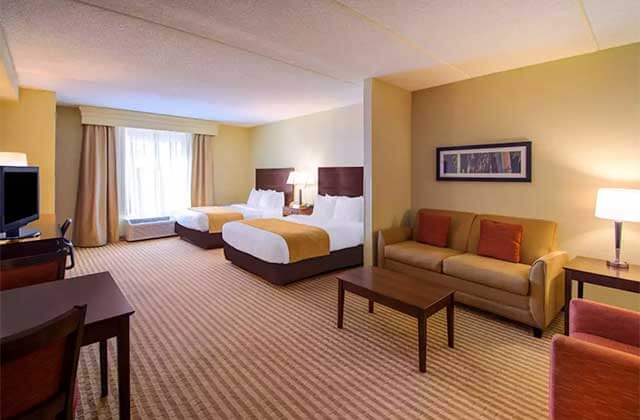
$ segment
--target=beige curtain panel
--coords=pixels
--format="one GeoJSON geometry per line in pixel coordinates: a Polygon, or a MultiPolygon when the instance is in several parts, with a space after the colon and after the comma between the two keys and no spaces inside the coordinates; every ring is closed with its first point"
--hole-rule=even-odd
{"type": "Polygon", "coordinates": [[[192,169],[191,180],[191,205],[195,207],[198,206],[210,206],[214,204],[213,166],[213,140],[214,136],[210,135],[194,134],[192,142],[192,169]]]}
{"type": "Polygon", "coordinates": [[[74,241],[76,245],[83,247],[103,246],[110,242],[116,242],[119,238],[119,222],[117,192],[115,127],[94,125],[83,125],[83,138],[75,219],[74,236],[74,241]]]}

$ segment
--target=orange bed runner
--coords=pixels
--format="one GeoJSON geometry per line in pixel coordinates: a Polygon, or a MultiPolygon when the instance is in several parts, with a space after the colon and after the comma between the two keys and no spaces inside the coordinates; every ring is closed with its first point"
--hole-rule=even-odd
{"type": "Polygon", "coordinates": [[[256,228],[274,233],[282,237],[286,242],[289,252],[289,263],[292,263],[307,259],[329,255],[330,251],[330,245],[329,236],[327,232],[321,228],[274,218],[267,218],[263,219],[253,219],[240,222],[256,228]]]}
{"type": "Polygon", "coordinates": [[[194,207],[190,210],[203,213],[208,216],[209,226],[209,233],[220,233],[223,225],[228,222],[235,221],[244,219],[242,213],[234,211],[224,207],[212,206],[206,206],[204,207],[194,207]]]}

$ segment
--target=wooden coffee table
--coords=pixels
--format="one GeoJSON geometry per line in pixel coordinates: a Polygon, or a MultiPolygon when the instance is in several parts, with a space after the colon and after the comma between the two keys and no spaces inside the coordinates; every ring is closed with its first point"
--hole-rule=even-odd
{"type": "Polygon", "coordinates": [[[426,335],[427,323],[427,318],[446,307],[447,311],[447,324],[448,346],[454,348],[454,290],[428,285],[422,280],[384,269],[375,267],[361,267],[338,274],[337,277],[339,284],[337,328],[343,329],[345,291],[349,291],[357,295],[369,299],[369,312],[373,314],[374,302],[381,304],[417,318],[418,322],[418,340],[419,366],[420,372],[426,372],[426,349],[427,339],[426,335]]]}

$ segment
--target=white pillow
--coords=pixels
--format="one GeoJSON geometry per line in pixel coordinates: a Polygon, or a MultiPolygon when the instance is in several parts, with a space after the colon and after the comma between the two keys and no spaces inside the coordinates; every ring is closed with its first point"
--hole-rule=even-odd
{"type": "Polygon", "coordinates": [[[259,204],[260,200],[260,192],[252,188],[247,201],[247,206],[256,208],[259,204]]]}
{"type": "Polygon", "coordinates": [[[266,208],[270,209],[279,208],[284,208],[284,194],[280,192],[277,192],[273,190],[268,190],[266,191],[262,191],[258,208],[266,208]]]}
{"type": "Polygon", "coordinates": [[[333,218],[341,221],[356,222],[363,222],[363,213],[364,209],[362,196],[359,197],[337,197],[335,207],[333,218]]]}
{"type": "Polygon", "coordinates": [[[272,196],[272,192],[270,191],[259,191],[260,193],[260,199],[257,207],[260,208],[270,208],[271,206],[272,196]]]}
{"type": "Polygon", "coordinates": [[[314,204],[313,215],[323,219],[329,219],[333,218],[335,208],[337,199],[327,196],[317,195],[314,204]]]}
{"type": "Polygon", "coordinates": [[[280,209],[284,208],[285,204],[285,200],[284,193],[282,192],[274,192],[272,201],[273,203],[272,208],[280,208],[280,209]]]}

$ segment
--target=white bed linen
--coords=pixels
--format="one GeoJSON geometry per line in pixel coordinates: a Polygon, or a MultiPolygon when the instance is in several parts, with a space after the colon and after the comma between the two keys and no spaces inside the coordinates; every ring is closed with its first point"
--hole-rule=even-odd
{"type": "MultiPolygon", "coordinates": [[[[204,213],[187,209],[177,213],[175,216],[176,221],[181,225],[188,228],[204,232],[209,232],[209,221],[208,216],[204,213]]],[[[228,210],[242,213],[245,219],[275,217],[282,217],[282,208],[258,208],[250,207],[245,204],[233,204],[229,206],[223,206],[228,210]]]]}
{"type": "MultiPolygon", "coordinates": [[[[224,241],[234,248],[267,262],[285,264],[289,263],[289,252],[286,242],[280,235],[237,222],[231,222],[223,225],[222,234],[224,241]]],[[[364,234],[364,226],[362,222],[345,222],[334,219],[320,218],[316,216],[295,215],[286,217],[287,221],[306,224],[322,228],[328,233],[330,241],[330,252],[357,246],[363,244],[364,234]]]]}

